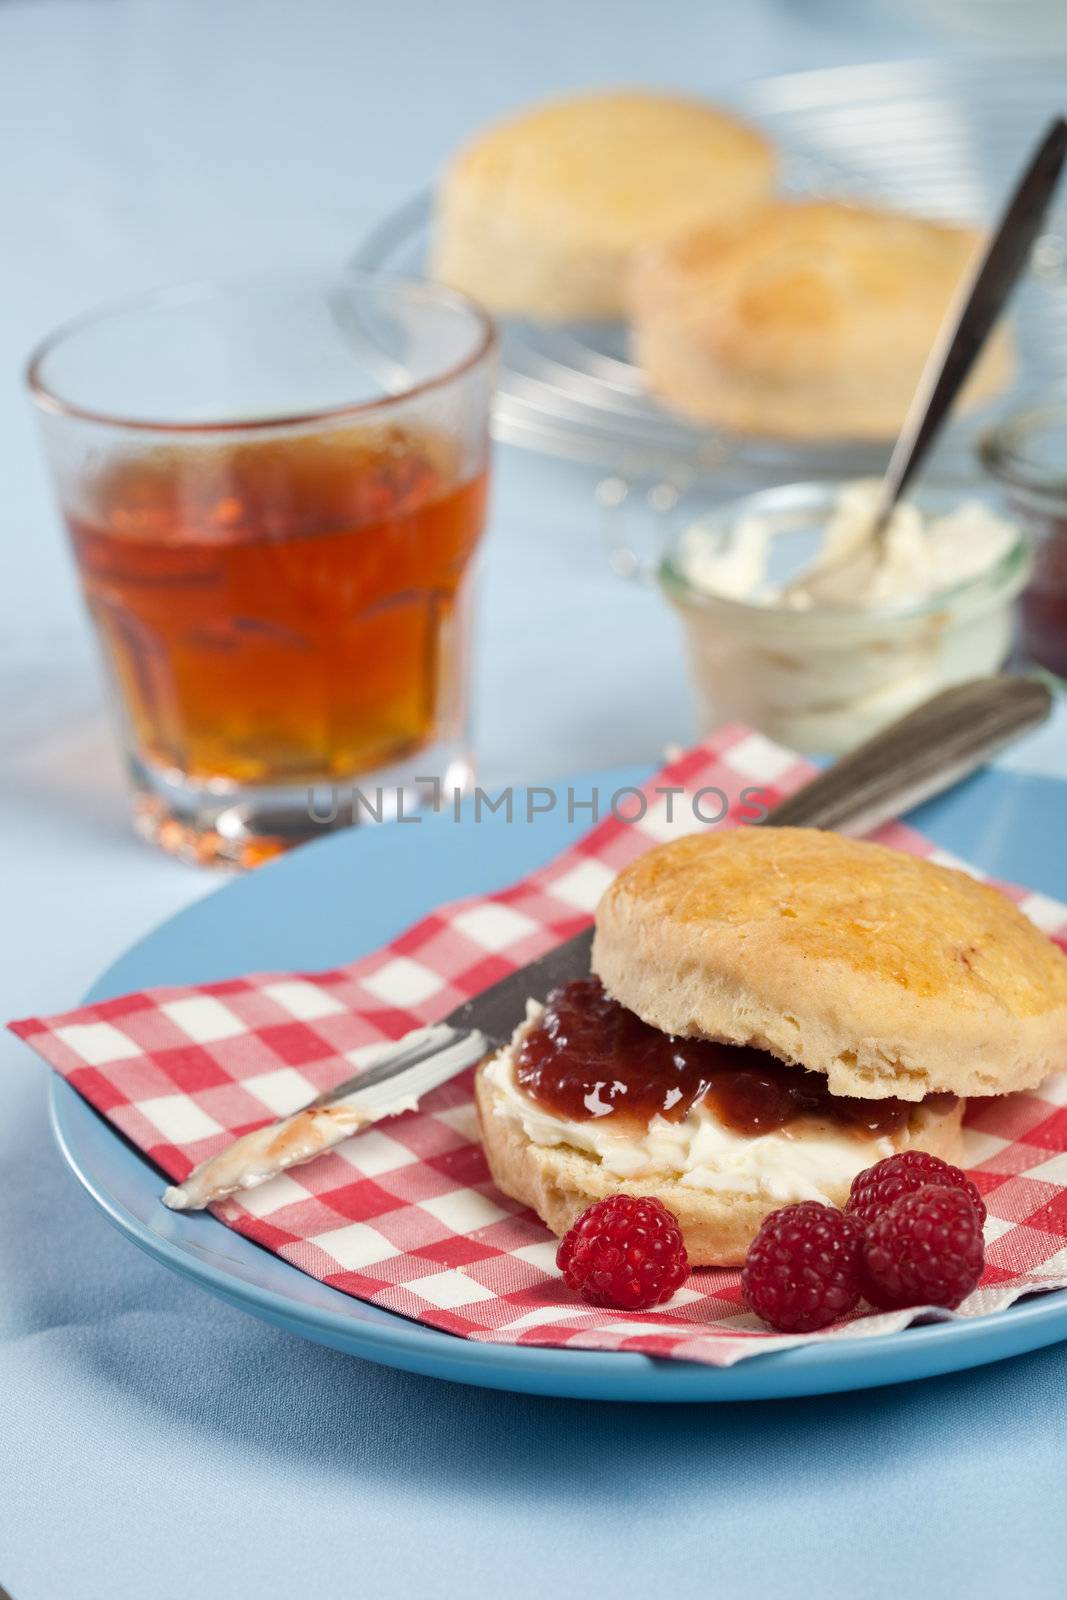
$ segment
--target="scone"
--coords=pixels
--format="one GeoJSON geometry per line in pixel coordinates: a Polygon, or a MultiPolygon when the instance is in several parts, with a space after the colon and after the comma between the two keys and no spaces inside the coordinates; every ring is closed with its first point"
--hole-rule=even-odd
{"type": "Polygon", "coordinates": [[[451,162],[439,186],[432,253],[433,275],[498,313],[550,320],[615,318],[623,314],[626,275],[635,251],[704,220],[725,221],[744,213],[770,195],[776,166],[772,148],[761,135],[732,116],[698,100],[635,92],[586,94],[533,108],[474,137],[451,162]]]}
{"type": "MultiPolygon", "coordinates": [[[[981,242],[975,230],[827,200],[789,202],[782,199],[740,220],[698,228],[640,253],[629,285],[633,353],[652,390],[685,415],[740,433],[798,439],[892,437],[897,433],[939,328],[981,242]]],[[[974,406],[1004,389],[1012,374],[1011,339],[1003,326],[988,342],[963,392],[961,404],[974,406]]]]}
{"type": "Polygon", "coordinates": [[[489,1165],[499,1188],[532,1207],[560,1235],[589,1203],[616,1191],[658,1196],[678,1217],[693,1264],[738,1265],[766,1215],[782,1205],[809,1198],[843,1206],[854,1176],[885,1156],[909,1147],[960,1160],[965,1099],[1030,1087],[1067,1063],[1067,958],[1000,893],[958,872],[878,846],[808,829],[748,828],[684,838],[648,852],[620,874],[597,906],[592,978],[567,985],[530,1010],[511,1042],[478,1070],[476,1095],[489,1165]]]}

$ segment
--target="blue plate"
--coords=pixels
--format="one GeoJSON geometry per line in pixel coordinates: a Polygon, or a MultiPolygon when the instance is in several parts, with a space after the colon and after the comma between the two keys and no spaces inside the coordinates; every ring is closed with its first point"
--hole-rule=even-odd
{"type": "MultiPolygon", "coordinates": [[[[161,1179],[153,1168],[57,1077],[52,1084],[53,1123],[62,1154],[90,1194],[119,1229],[155,1258],[232,1304],[307,1338],[395,1367],[493,1388],[579,1398],[654,1401],[730,1401],[826,1393],[911,1380],[1000,1360],[1067,1337],[1067,1292],[1048,1293],[986,1318],[916,1327],[891,1336],[839,1341],[751,1358],[728,1370],[626,1354],[473,1343],[444,1334],[329,1289],[206,1216],[173,1214],[160,1204],[161,1179]]],[[[502,814],[480,819],[425,818],[420,824],[336,833],[224,887],[152,932],[105,973],[87,998],[96,1000],[155,985],[207,981],[257,969],[330,968],[372,950],[443,901],[501,887],[551,858],[585,828],[557,813],[509,825],[502,814]]],[[[992,872],[1067,899],[1067,861],[1055,847],[1067,795],[1058,781],[989,771],[915,813],[914,822],[942,845],[992,872]]],[[[629,769],[571,779],[583,795],[595,784],[604,796],[649,774],[629,769]]]]}

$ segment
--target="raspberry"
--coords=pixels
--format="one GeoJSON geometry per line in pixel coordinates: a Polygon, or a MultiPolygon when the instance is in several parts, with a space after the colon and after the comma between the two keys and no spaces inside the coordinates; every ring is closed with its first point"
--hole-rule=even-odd
{"type": "Polygon", "coordinates": [[[777,1329],[786,1332],[811,1332],[847,1314],[859,1301],[863,1232],[861,1224],[833,1207],[815,1202],[804,1202],[779,1209],[765,1219],[748,1253],[741,1281],[751,1309],[777,1329]]]}
{"type": "Polygon", "coordinates": [[[684,1242],[675,1217],[658,1199],[617,1194],[596,1202],[581,1213],[559,1244],[556,1260],[567,1285],[593,1305],[630,1310],[650,1308],[671,1298],[691,1271],[684,1242]]]}
{"type": "Polygon", "coordinates": [[[982,1222],[965,1190],[931,1183],[897,1199],[867,1226],[863,1263],[863,1288],[866,1298],[878,1309],[896,1309],[918,1305],[955,1307],[976,1287],[984,1265],[982,1222]]]}
{"type": "Polygon", "coordinates": [[[967,1195],[977,1212],[980,1223],[985,1221],[986,1208],[978,1189],[960,1169],[945,1162],[935,1155],[920,1151],[906,1151],[889,1157],[862,1172],[854,1179],[845,1210],[864,1224],[870,1223],[901,1196],[913,1192],[926,1185],[934,1184],[958,1189],[967,1195]]]}

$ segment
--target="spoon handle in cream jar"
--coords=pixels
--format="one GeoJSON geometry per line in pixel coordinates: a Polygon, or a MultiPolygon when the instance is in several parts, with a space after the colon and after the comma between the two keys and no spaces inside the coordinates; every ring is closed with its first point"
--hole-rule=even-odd
{"type": "Polygon", "coordinates": [[[1057,115],[1045,131],[1026,164],[981,257],[977,260],[946,322],[924,372],[883,480],[880,516],[883,522],[924,458],[1026,264],[1049,207],[1067,157],[1067,120],[1057,115]]]}
{"type": "Polygon", "coordinates": [[[805,594],[815,604],[848,604],[878,566],[895,505],[926,457],[1026,265],[1049,208],[1067,158],[1067,120],[1057,115],[1045,130],[1020,175],[997,224],[951,307],[924,368],[882,480],[874,515],[863,541],[835,562],[800,573],[784,588],[787,595],[805,594]]]}

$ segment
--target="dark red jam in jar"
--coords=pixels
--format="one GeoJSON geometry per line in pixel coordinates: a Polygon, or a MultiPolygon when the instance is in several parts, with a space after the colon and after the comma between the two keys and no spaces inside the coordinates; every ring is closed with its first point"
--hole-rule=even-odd
{"type": "Polygon", "coordinates": [[[763,1050],[669,1036],[652,1027],[610,998],[597,978],[573,981],[550,993],[541,1021],[523,1039],[516,1061],[516,1078],[520,1088],[553,1114],[574,1121],[611,1117],[645,1128],[655,1115],[678,1122],[703,1101],[727,1127],[749,1136],[770,1132],[804,1116],[837,1123],[860,1136],[874,1138],[891,1134],[905,1127],[914,1106],[896,1099],[866,1100],[830,1096],[824,1076],[782,1063],[763,1050]]]}
{"type": "Polygon", "coordinates": [[[1032,579],[1021,600],[1023,641],[1026,652],[1035,662],[1061,678],[1067,679],[1067,515],[1054,522],[1050,519],[1044,528],[1045,538],[1037,544],[1032,579]]]}
{"type": "Polygon", "coordinates": [[[980,446],[981,460],[1005,491],[1009,510],[1027,536],[1034,564],[1021,598],[1021,627],[1023,651],[1029,658],[1061,679],[1067,679],[1067,404],[1057,399],[1014,414],[984,436],[980,446]]]}

